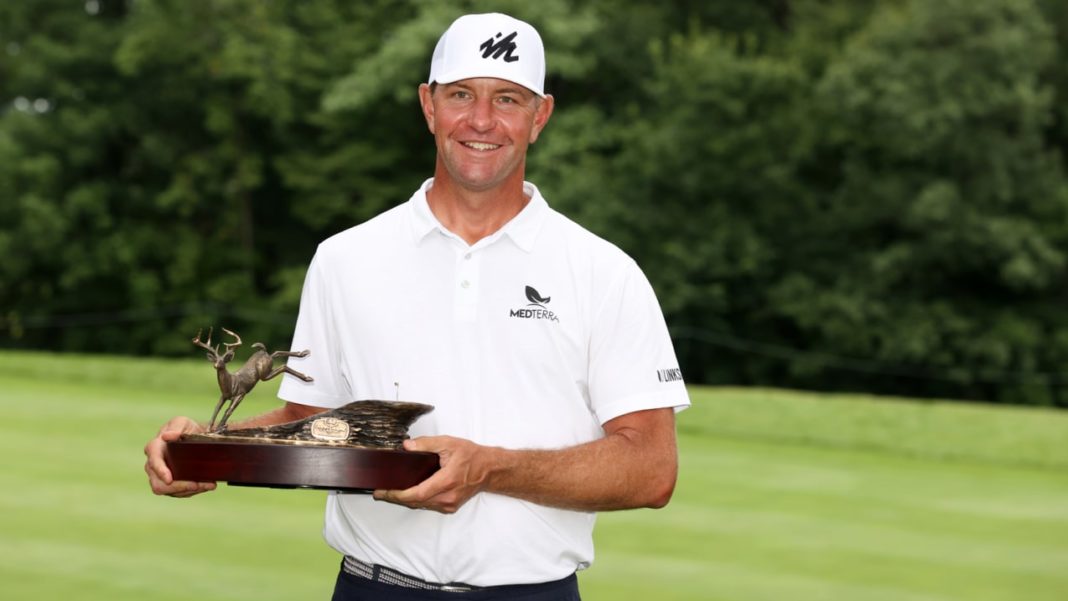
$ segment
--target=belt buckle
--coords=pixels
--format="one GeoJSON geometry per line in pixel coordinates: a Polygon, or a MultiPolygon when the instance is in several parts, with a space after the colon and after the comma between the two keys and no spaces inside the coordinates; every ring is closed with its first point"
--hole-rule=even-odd
{"type": "Polygon", "coordinates": [[[439,590],[443,592],[452,592],[456,593],[465,592],[469,592],[473,590],[472,587],[464,585],[445,584],[441,585],[439,590]]]}

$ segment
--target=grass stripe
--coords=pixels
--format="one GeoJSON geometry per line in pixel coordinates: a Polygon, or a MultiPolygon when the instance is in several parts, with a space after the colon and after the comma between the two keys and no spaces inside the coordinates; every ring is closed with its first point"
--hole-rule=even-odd
{"type": "Polygon", "coordinates": [[[866,395],[837,395],[763,389],[711,388],[695,387],[692,391],[693,407],[680,420],[680,431],[691,434],[847,448],[875,450],[934,459],[953,459],[1068,469],[1068,412],[1044,408],[987,405],[959,402],[906,400],[866,395]]]}
{"type": "MultiPolygon", "coordinates": [[[[601,514],[596,532],[598,556],[594,567],[580,575],[587,601],[630,599],[702,600],[999,601],[1064,600],[1068,579],[1068,415],[1052,411],[762,390],[693,388],[694,407],[679,416],[680,478],[675,498],[666,509],[601,514]]],[[[0,352],[0,401],[6,418],[0,427],[0,573],[4,599],[258,599],[327,598],[339,559],[320,539],[323,493],[222,487],[218,492],[189,500],[157,498],[148,493],[142,469],[144,441],[171,415],[183,413],[206,419],[216,395],[209,367],[199,361],[165,361],[0,352]]],[[[276,383],[265,383],[238,410],[245,416],[273,406],[276,383]]]]}

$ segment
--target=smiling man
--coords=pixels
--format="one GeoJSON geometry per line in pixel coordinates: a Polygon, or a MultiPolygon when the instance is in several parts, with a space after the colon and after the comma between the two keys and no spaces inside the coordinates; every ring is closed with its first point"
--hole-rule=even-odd
{"type": "MultiPolygon", "coordinates": [[[[412,425],[405,449],[438,453],[441,470],[412,489],[328,495],[324,536],[344,557],[333,599],[579,599],[576,572],[592,563],[595,511],[664,506],[673,494],[677,471],[674,413],[690,403],[657,300],[646,278],[628,256],[550,208],[538,189],[524,179],[528,146],[536,142],[553,113],[553,97],[544,93],[545,62],[541,38],[532,26],[502,14],[461,16],[442,36],[434,52],[429,80],[418,89],[422,112],[438,150],[434,173],[405,203],[321,243],[309,268],[292,348],[313,349],[308,357],[290,359],[290,366],[314,377],[314,383],[287,378],[278,392],[286,406],[244,423],[257,426],[300,418],[357,400],[391,398],[399,381],[406,399],[435,405],[435,410],[412,425]]],[[[174,418],[146,447],[146,470],[155,493],[186,497],[213,489],[215,484],[174,481],[161,456],[164,442],[204,428],[187,418],[174,418]]]]}

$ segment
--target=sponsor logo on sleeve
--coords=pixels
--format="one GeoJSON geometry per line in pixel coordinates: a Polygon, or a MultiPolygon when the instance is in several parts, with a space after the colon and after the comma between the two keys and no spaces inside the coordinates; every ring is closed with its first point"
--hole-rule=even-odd
{"type": "Polygon", "coordinates": [[[678,368],[671,368],[669,369],[658,369],[657,372],[658,380],[663,383],[679,381],[683,381],[682,371],[678,368]]]}

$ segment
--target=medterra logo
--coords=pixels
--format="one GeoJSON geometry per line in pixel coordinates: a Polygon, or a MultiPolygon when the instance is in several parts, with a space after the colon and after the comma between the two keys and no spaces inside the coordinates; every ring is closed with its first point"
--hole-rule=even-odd
{"type": "Polygon", "coordinates": [[[523,319],[529,319],[548,320],[559,323],[559,319],[554,313],[546,307],[551,302],[551,297],[544,297],[534,288],[529,285],[525,287],[525,294],[529,304],[525,307],[517,309],[511,309],[509,313],[509,317],[523,319]]]}

